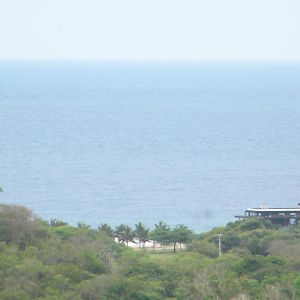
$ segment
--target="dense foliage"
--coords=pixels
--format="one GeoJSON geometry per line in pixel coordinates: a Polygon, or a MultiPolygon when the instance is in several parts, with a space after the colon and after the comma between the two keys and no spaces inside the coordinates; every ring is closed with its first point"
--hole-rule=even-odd
{"type": "Polygon", "coordinates": [[[53,219],[48,223],[40,219],[28,209],[20,206],[0,205],[0,299],[7,300],[45,299],[50,300],[78,299],[95,300],[100,299],[119,300],[132,299],[142,300],[177,299],[181,300],[212,299],[300,299],[300,227],[275,227],[264,221],[253,219],[231,223],[224,227],[214,229],[207,233],[197,235],[192,233],[187,227],[180,225],[172,228],[160,221],[151,231],[141,223],[136,224],[134,229],[124,223],[113,230],[108,224],[101,224],[97,230],[79,222],[77,228],[69,226],[63,221],[53,219]],[[145,250],[143,246],[150,239],[160,244],[170,246],[161,251],[155,249],[145,250]],[[218,245],[218,236],[222,232],[222,245],[223,255],[219,258],[218,245]],[[125,246],[130,241],[135,241],[141,246],[134,250],[125,246]],[[186,249],[174,253],[174,249],[180,249],[180,244],[186,244],[186,249]],[[120,243],[113,241],[116,236],[120,243]]]}

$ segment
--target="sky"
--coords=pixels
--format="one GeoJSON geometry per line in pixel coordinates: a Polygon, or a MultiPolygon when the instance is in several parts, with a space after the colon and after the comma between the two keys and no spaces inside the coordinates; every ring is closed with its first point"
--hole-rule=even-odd
{"type": "Polygon", "coordinates": [[[300,60],[300,0],[0,0],[0,59],[81,59],[114,60],[300,60]]]}

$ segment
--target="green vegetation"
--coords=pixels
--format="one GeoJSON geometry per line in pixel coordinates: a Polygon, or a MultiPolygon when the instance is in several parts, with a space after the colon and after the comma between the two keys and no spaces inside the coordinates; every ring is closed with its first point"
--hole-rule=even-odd
{"type": "Polygon", "coordinates": [[[79,222],[78,227],[71,227],[61,220],[53,219],[48,223],[42,220],[29,210],[20,206],[0,205],[0,300],[25,300],[29,299],[60,300],[68,299],[103,300],[145,300],[176,299],[180,300],[241,299],[256,299],[271,300],[300,299],[300,227],[278,227],[261,220],[252,219],[230,223],[224,227],[214,229],[207,233],[195,234],[182,224],[172,228],[163,222],[157,223],[151,231],[142,223],[136,224],[134,229],[124,223],[114,230],[107,224],[101,224],[97,230],[79,222]],[[164,252],[144,251],[144,246],[147,240],[154,240],[156,244],[169,245],[164,252]],[[223,255],[219,258],[218,243],[218,236],[222,232],[222,247],[223,255]],[[137,251],[125,246],[131,241],[138,243],[137,251]],[[186,246],[182,251],[176,251],[182,243],[186,246]],[[113,241],[116,236],[120,243],[113,241]]]}

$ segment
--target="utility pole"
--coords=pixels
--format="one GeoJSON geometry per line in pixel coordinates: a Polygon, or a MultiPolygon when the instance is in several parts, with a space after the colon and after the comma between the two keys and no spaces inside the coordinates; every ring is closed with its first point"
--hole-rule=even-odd
{"type": "Polygon", "coordinates": [[[218,242],[219,250],[219,258],[222,254],[222,245],[221,238],[223,235],[221,232],[219,235],[218,233],[218,238],[219,238],[218,242]]]}

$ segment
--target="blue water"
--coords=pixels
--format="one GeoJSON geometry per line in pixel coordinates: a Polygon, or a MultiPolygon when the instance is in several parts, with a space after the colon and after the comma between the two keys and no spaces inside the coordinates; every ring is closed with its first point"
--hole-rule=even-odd
{"type": "Polygon", "coordinates": [[[141,220],[150,226],[162,220],[172,225],[183,223],[199,232],[234,220],[234,215],[243,212],[244,208],[263,205],[293,207],[300,201],[300,63],[260,63],[142,62],[28,62],[1,61],[0,68],[0,185],[4,190],[0,195],[1,202],[22,204],[28,206],[44,219],[59,218],[76,225],[79,220],[95,226],[105,222],[113,226],[123,223],[134,224],[141,220]]]}

